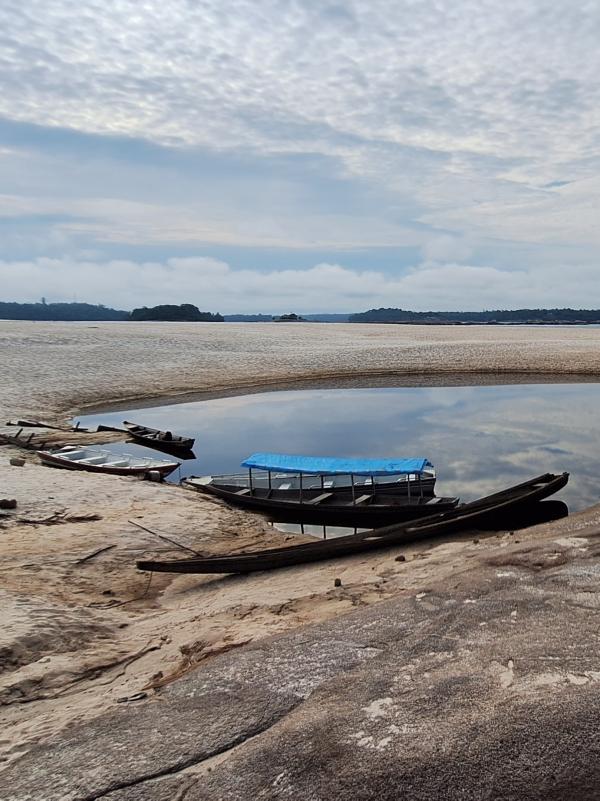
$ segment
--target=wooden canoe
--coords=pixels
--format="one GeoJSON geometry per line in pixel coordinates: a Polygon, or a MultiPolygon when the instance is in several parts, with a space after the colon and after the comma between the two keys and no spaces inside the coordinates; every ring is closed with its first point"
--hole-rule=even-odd
{"type": "Polygon", "coordinates": [[[462,531],[493,529],[500,530],[504,523],[514,525],[515,516],[524,513],[534,505],[562,489],[568,483],[569,473],[544,474],[517,485],[448,511],[406,524],[394,525],[354,535],[291,546],[222,556],[166,561],[141,560],[136,563],[139,569],[149,571],[183,573],[243,573],[275,569],[363,552],[462,531]]]}
{"type": "Polygon", "coordinates": [[[169,431],[163,431],[127,421],[123,421],[123,425],[131,437],[140,443],[149,447],[170,452],[191,452],[195,441],[194,438],[186,437],[175,434],[169,431]]]}

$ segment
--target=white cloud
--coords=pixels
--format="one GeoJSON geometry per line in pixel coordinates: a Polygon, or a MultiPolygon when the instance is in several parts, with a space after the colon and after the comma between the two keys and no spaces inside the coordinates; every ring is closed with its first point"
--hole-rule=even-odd
{"type": "MultiPolygon", "coordinates": [[[[282,249],[320,251],[339,261],[344,251],[365,249],[364,265],[376,271],[329,273],[321,265],[308,271],[232,272],[226,279],[210,275],[216,306],[238,310],[237,286],[272,299],[275,310],[302,296],[310,308],[354,308],[351,298],[364,298],[364,305],[447,308],[507,305],[590,304],[596,282],[593,269],[600,244],[597,210],[600,199],[598,136],[600,125],[600,3],[538,0],[348,0],[326,4],[312,0],[146,0],[116,0],[108,4],[95,0],[32,0],[0,6],[0,144],[0,242],[6,266],[19,256],[36,272],[35,254],[56,254],[62,293],[73,283],[90,299],[101,298],[109,274],[124,294],[110,294],[118,306],[137,302],[125,278],[152,295],[151,276],[158,280],[169,269],[166,255],[216,246],[282,249]],[[391,267],[377,271],[377,247],[410,249],[421,254],[425,264],[403,276],[391,267]],[[108,259],[88,263],[72,254],[103,249],[110,254],[140,248],[157,258],[122,263],[118,271],[108,259]],[[20,123],[40,126],[24,135],[20,123]],[[578,278],[566,285],[564,273],[578,278]]],[[[170,292],[196,292],[194,273],[180,267],[170,292]]],[[[10,266],[12,278],[2,293],[28,291],[10,266]]]]}
{"type": "Polygon", "coordinates": [[[22,301],[36,301],[43,295],[49,300],[80,300],[127,308],[162,303],[193,303],[202,309],[224,313],[341,312],[349,312],[384,306],[418,310],[468,310],[533,307],[589,306],[589,293],[586,289],[594,270],[585,266],[566,271],[556,268],[527,272],[499,270],[491,267],[428,262],[415,267],[402,277],[392,278],[376,270],[357,271],[333,264],[319,264],[307,270],[284,269],[267,272],[233,269],[222,261],[204,257],[190,257],[139,263],[127,260],[97,261],[64,260],[43,258],[26,262],[0,262],[0,270],[5,296],[22,301]]]}
{"type": "Polygon", "coordinates": [[[528,182],[556,172],[556,167],[577,159],[594,144],[600,115],[599,54],[597,44],[600,27],[597,2],[575,4],[557,0],[550,8],[545,0],[495,2],[491,0],[425,1],[417,3],[374,0],[335,7],[289,0],[231,0],[225,6],[216,0],[196,4],[181,0],[140,4],[135,0],[77,3],[72,0],[32,0],[24,5],[4,5],[0,18],[5,43],[0,111],[12,118],[105,133],[124,133],[160,141],[290,151],[316,150],[341,153],[353,169],[359,165],[355,137],[369,145],[388,143],[450,154],[461,152],[511,159],[526,157],[528,165],[512,172],[528,182]]]}

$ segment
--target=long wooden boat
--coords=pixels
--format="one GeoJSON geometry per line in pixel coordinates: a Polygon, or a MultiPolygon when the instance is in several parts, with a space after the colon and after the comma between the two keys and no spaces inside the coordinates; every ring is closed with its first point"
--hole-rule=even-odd
{"type": "Polygon", "coordinates": [[[37,454],[42,462],[47,465],[69,469],[120,475],[136,475],[145,474],[151,471],[164,475],[170,473],[179,466],[179,462],[159,459],[139,457],[128,454],[117,454],[95,446],[67,446],[56,450],[38,450],[37,454]]]}
{"type": "Polygon", "coordinates": [[[243,573],[274,569],[348,555],[462,531],[494,529],[498,530],[506,523],[514,525],[515,516],[531,509],[533,505],[557,492],[568,483],[569,473],[544,474],[504,490],[460,506],[451,511],[440,513],[414,522],[390,526],[350,536],[254,552],[248,552],[229,555],[168,561],[139,560],[136,564],[139,569],[160,572],[189,573],[243,573]]]}
{"type": "Polygon", "coordinates": [[[277,498],[294,500],[300,490],[317,490],[321,493],[350,492],[353,485],[356,493],[379,491],[408,495],[433,497],[437,473],[434,466],[425,458],[397,459],[350,459],[333,457],[303,456],[269,453],[255,453],[242,462],[242,466],[247,468],[247,472],[186,478],[185,485],[197,491],[224,497],[226,493],[237,493],[241,490],[270,490],[278,493],[277,498]]]}
{"type": "Polygon", "coordinates": [[[142,444],[157,449],[175,452],[191,452],[195,441],[194,438],[181,436],[168,431],[163,431],[127,421],[123,421],[123,425],[131,437],[142,444]]]}
{"type": "MultiPolygon", "coordinates": [[[[396,493],[385,493],[371,487],[361,493],[357,489],[333,492],[317,490],[272,490],[260,488],[239,489],[214,485],[212,489],[212,494],[235,506],[264,515],[268,519],[274,521],[363,528],[374,528],[430,515],[437,511],[447,511],[457,506],[459,499],[454,497],[409,496],[396,493]]],[[[188,486],[188,482],[185,478],[181,484],[188,486]]]]}

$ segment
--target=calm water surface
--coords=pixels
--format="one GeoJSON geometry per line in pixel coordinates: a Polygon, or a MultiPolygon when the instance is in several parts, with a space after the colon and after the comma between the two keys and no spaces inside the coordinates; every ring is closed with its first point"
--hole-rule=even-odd
{"type": "MultiPolygon", "coordinates": [[[[313,390],[273,392],[78,417],[84,426],[103,424],[121,426],[123,418],[196,437],[195,460],[185,461],[169,479],[176,482],[183,476],[235,472],[244,458],[256,450],[354,457],[393,457],[426,456],[438,470],[437,495],[458,495],[465,502],[544,472],[571,472],[570,484],[559,494],[573,512],[600,501],[600,452],[597,433],[600,427],[600,384],[537,384],[500,386],[313,390]]],[[[110,445],[111,450],[149,455],[154,452],[129,442],[110,445]]]]}

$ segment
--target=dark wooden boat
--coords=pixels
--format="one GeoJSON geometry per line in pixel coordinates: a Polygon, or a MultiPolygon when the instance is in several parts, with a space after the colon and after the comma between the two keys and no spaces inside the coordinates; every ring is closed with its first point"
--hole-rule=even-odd
{"type": "Polygon", "coordinates": [[[229,555],[168,561],[139,560],[136,564],[139,569],[160,572],[189,573],[242,573],[274,569],[353,554],[462,531],[494,529],[498,530],[514,521],[516,515],[527,512],[534,505],[562,489],[568,483],[569,473],[541,475],[526,482],[460,506],[450,511],[430,516],[415,522],[394,525],[355,535],[285,547],[229,555]]]}
{"type": "MultiPolygon", "coordinates": [[[[458,498],[448,498],[380,492],[376,485],[361,492],[355,488],[334,492],[323,492],[319,489],[305,490],[274,490],[266,488],[242,488],[213,485],[210,492],[230,504],[263,515],[272,521],[366,528],[374,528],[430,515],[437,511],[450,510],[458,504],[458,498]]],[[[184,478],[182,485],[189,486],[190,482],[184,478]]]]}
{"type": "Polygon", "coordinates": [[[140,457],[128,454],[117,454],[96,446],[67,446],[54,450],[38,450],[37,454],[42,462],[46,465],[74,470],[81,470],[118,475],[143,475],[152,471],[164,475],[171,473],[179,466],[179,462],[168,461],[160,459],[140,457]]]}
{"type": "MultiPolygon", "coordinates": [[[[194,438],[186,437],[174,434],[169,431],[163,431],[127,421],[123,421],[123,424],[128,433],[132,438],[140,443],[149,447],[176,453],[191,452],[195,441],[194,438]]],[[[190,458],[194,458],[192,453],[190,458]]]]}

